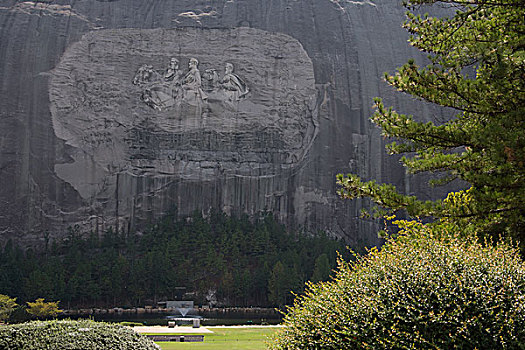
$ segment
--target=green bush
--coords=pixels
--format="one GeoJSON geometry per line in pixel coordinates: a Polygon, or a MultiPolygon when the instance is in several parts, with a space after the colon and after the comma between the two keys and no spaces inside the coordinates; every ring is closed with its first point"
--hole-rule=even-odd
{"type": "Polygon", "coordinates": [[[18,306],[18,307],[14,309],[12,313],[10,315],[7,323],[21,323],[29,321],[32,319],[32,315],[31,315],[26,311],[26,307],[24,306],[18,306]]]}
{"type": "Polygon", "coordinates": [[[517,249],[505,243],[482,245],[475,240],[451,234],[450,229],[444,226],[431,229],[420,224],[406,223],[405,230],[398,238],[389,240],[380,251],[372,249],[367,256],[359,258],[355,263],[340,262],[336,275],[332,281],[309,286],[305,295],[298,298],[285,317],[285,326],[270,345],[271,349],[525,349],[525,264],[520,259],[517,249]]]}
{"type": "Polygon", "coordinates": [[[124,321],[119,323],[119,324],[123,326],[133,327],[138,326],[144,326],[144,324],[139,322],[124,321]]]}
{"type": "Polygon", "coordinates": [[[61,349],[90,350],[110,350],[115,349],[124,350],[128,349],[155,350],[161,349],[155,343],[143,336],[136,333],[130,328],[115,324],[96,322],[89,320],[73,321],[67,320],[55,321],[36,321],[15,325],[11,325],[0,327],[0,349],[5,350],[61,349]]]}
{"type": "Polygon", "coordinates": [[[39,319],[43,319],[52,317],[56,317],[57,315],[63,311],[58,308],[59,301],[55,302],[45,302],[43,298],[39,298],[34,302],[27,302],[28,306],[26,310],[29,314],[39,319]]]}
{"type": "Polygon", "coordinates": [[[12,298],[6,295],[0,294],[0,322],[6,321],[10,316],[13,311],[15,310],[18,305],[16,302],[16,298],[12,298]]]}

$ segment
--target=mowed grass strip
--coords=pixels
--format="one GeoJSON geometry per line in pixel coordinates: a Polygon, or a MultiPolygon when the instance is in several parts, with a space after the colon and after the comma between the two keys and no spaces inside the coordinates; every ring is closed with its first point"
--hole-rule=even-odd
{"type": "Polygon", "coordinates": [[[187,343],[171,342],[157,342],[163,350],[179,349],[197,349],[216,350],[220,349],[235,350],[259,350],[266,349],[266,340],[279,329],[276,327],[237,327],[233,328],[221,327],[206,327],[214,332],[213,334],[204,334],[204,342],[187,343]]]}

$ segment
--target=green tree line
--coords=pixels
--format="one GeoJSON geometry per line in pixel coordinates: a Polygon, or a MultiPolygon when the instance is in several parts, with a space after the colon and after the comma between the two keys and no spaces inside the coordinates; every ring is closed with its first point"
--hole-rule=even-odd
{"type": "Polygon", "coordinates": [[[331,271],[336,264],[337,252],[347,256],[347,249],[342,242],[329,238],[326,234],[308,235],[290,233],[269,214],[265,214],[254,220],[246,216],[238,218],[219,213],[212,213],[206,218],[196,212],[192,217],[181,220],[174,215],[168,215],[141,233],[119,233],[109,229],[101,235],[93,233],[82,233],[77,229],[71,229],[63,240],[54,242],[41,251],[24,250],[9,242],[4,246],[0,259],[0,293],[16,297],[22,301],[44,298],[48,300],[62,300],[62,307],[113,306],[139,306],[177,297],[177,287],[185,287],[197,303],[207,304],[207,296],[214,294],[220,305],[235,306],[280,306],[293,302],[293,296],[289,291],[300,293],[308,280],[320,281],[328,279],[331,271]]]}

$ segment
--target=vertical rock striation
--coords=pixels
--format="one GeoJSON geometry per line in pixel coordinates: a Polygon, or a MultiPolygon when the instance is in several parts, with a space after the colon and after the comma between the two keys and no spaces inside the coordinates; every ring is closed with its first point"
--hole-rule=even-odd
{"type": "Polygon", "coordinates": [[[203,1],[87,0],[27,1],[3,0],[0,9],[0,237],[34,245],[42,244],[46,232],[60,237],[74,224],[97,231],[118,224],[121,229],[132,230],[176,207],[180,215],[213,208],[235,214],[271,210],[292,229],[325,230],[355,245],[378,245],[376,224],[358,219],[363,203],[342,201],[335,194],[335,173],[354,172],[366,177],[394,183],[407,191],[430,197],[440,194],[424,188],[419,181],[410,181],[396,160],[385,155],[379,131],[370,124],[372,97],[383,96],[391,104],[427,119],[441,115],[440,111],[396,94],[380,80],[383,71],[392,71],[411,57],[422,60],[422,56],[406,44],[407,35],[401,27],[404,9],[393,1],[295,0],[221,0],[203,1]]]}

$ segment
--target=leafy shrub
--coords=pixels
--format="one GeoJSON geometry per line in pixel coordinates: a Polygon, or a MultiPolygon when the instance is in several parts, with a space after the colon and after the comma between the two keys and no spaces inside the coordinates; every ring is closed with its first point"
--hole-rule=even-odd
{"type": "Polygon", "coordinates": [[[7,323],[21,323],[26,322],[30,320],[32,320],[33,316],[28,313],[27,314],[26,307],[24,306],[17,306],[11,313],[8,318],[7,323]]]}
{"type": "Polygon", "coordinates": [[[123,326],[133,327],[138,326],[144,326],[144,324],[139,322],[124,321],[119,323],[119,324],[123,326]]]}
{"type": "Polygon", "coordinates": [[[26,312],[40,319],[44,318],[53,317],[63,311],[58,308],[58,302],[45,302],[43,298],[39,298],[34,302],[27,302],[28,306],[26,312]]]}
{"type": "Polygon", "coordinates": [[[16,298],[10,298],[10,297],[6,295],[0,294],[0,322],[6,321],[9,317],[10,315],[16,308],[18,306],[16,302],[16,298]]]}
{"type": "Polygon", "coordinates": [[[336,275],[332,281],[308,286],[308,290],[304,296],[298,298],[285,317],[285,327],[278,334],[270,347],[275,349],[525,349],[525,265],[520,259],[517,249],[505,243],[483,245],[474,240],[449,233],[451,227],[441,226],[432,229],[416,223],[405,223],[404,231],[398,238],[389,240],[380,251],[372,249],[367,256],[359,258],[355,263],[340,262],[336,275]]]}
{"type": "Polygon", "coordinates": [[[130,328],[115,324],[96,322],[89,320],[73,321],[67,320],[55,321],[35,321],[22,324],[5,326],[0,327],[0,349],[7,350],[62,349],[103,350],[120,349],[118,350],[133,349],[156,350],[160,348],[150,340],[143,336],[136,333],[130,328]]]}

